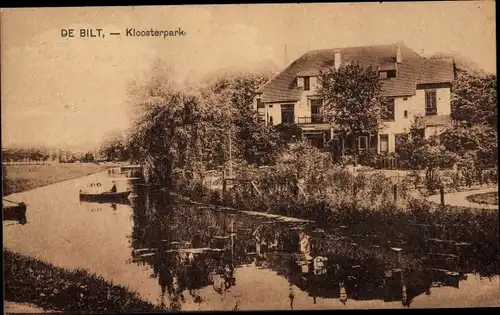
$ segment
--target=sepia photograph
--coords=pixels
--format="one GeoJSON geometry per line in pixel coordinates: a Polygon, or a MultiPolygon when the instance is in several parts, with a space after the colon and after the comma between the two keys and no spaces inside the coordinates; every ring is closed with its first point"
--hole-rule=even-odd
{"type": "Polygon", "coordinates": [[[500,307],[500,284],[496,44],[495,1],[469,1],[260,4],[3,8],[0,12],[3,277],[4,313],[131,313],[211,311],[265,311],[500,307]]]}

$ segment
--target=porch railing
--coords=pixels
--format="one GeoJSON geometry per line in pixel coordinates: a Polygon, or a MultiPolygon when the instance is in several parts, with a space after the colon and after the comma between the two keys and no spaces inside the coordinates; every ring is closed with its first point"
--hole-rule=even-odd
{"type": "Polygon", "coordinates": [[[312,124],[323,123],[326,121],[324,116],[322,115],[313,115],[309,116],[297,117],[298,119],[298,124],[312,124]]]}

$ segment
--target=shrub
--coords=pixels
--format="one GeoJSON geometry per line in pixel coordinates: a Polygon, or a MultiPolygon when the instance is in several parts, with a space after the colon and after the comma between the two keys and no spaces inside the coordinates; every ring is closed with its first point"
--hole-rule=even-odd
{"type": "Polygon", "coordinates": [[[432,168],[428,168],[425,173],[425,179],[424,183],[425,187],[429,193],[435,193],[437,189],[441,188],[441,181],[439,177],[439,173],[437,169],[432,168]]]}
{"type": "Polygon", "coordinates": [[[362,153],[358,156],[358,163],[365,166],[371,166],[369,167],[379,168],[380,166],[380,161],[381,155],[378,154],[372,151],[369,150],[362,153]]]}

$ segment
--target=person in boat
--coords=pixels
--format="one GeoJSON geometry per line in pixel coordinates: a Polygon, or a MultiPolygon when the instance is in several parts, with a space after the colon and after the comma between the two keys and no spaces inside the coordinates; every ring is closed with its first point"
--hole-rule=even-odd
{"type": "Polygon", "coordinates": [[[109,192],[114,193],[118,192],[117,191],[117,187],[115,182],[114,181],[112,182],[113,186],[112,187],[109,191],[109,192]]]}

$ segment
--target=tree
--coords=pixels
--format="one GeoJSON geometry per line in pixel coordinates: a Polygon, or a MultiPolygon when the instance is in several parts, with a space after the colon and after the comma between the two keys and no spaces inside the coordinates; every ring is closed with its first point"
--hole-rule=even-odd
{"type": "Polygon", "coordinates": [[[363,67],[358,63],[349,63],[336,70],[330,70],[323,74],[320,79],[320,87],[318,93],[324,101],[325,110],[325,114],[328,118],[330,123],[343,139],[350,135],[355,140],[357,136],[376,133],[379,129],[381,120],[387,111],[386,101],[381,95],[382,86],[377,69],[371,66],[367,67],[363,67]]]}
{"type": "MultiPolygon", "coordinates": [[[[95,158],[92,152],[87,152],[81,157],[80,161],[84,163],[90,163],[95,162],[95,158]]],[[[75,155],[70,158],[71,159],[69,160],[74,162],[76,159],[75,155]]]]}
{"type": "Polygon", "coordinates": [[[403,167],[416,170],[429,169],[450,168],[456,161],[457,157],[455,152],[451,150],[438,140],[437,137],[432,137],[426,140],[421,133],[421,130],[412,125],[409,133],[403,135],[397,138],[398,142],[396,143],[398,159],[403,167]]]}
{"type": "Polygon", "coordinates": [[[472,157],[477,168],[493,167],[497,165],[498,161],[498,138],[496,129],[485,124],[477,124],[470,126],[468,121],[456,121],[444,130],[439,137],[440,138],[440,142],[447,150],[455,153],[462,158],[472,157]]]}
{"type": "Polygon", "coordinates": [[[279,135],[271,128],[262,124],[259,120],[259,115],[251,106],[257,90],[261,85],[269,80],[271,76],[271,72],[240,73],[237,72],[233,73],[223,73],[209,78],[206,83],[207,87],[202,90],[203,97],[209,99],[215,98],[217,103],[230,105],[229,125],[231,125],[228,135],[230,135],[232,140],[232,151],[233,157],[240,158],[251,164],[259,164],[268,163],[271,159],[274,150],[278,148],[280,140],[279,135]]]}
{"type": "Polygon", "coordinates": [[[143,162],[149,174],[149,179],[165,187],[172,187],[175,182],[175,171],[178,170],[191,179],[202,176],[205,169],[222,163],[221,158],[225,152],[226,136],[229,129],[229,117],[232,113],[231,109],[215,95],[204,97],[195,89],[182,89],[175,84],[172,79],[172,71],[161,62],[157,62],[154,66],[149,80],[131,85],[130,98],[134,116],[134,123],[128,141],[128,147],[134,160],[143,162]]]}
{"type": "Polygon", "coordinates": [[[452,119],[462,121],[470,125],[477,124],[485,124],[495,129],[497,126],[497,84],[496,75],[488,74],[481,71],[475,71],[469,68],[461,67],[456,68],[456,78],[452,86],[451,102],[452,106],[452,119]]]}
{"type": "Polygon", "coordinates": [[[103,154],[109,162],[110,161],[115,160],[124,161],[129,159],[129,154],[125,137],[121,134],[115,133],[109,136],[102,144],[100,150],[100,154],[103,154]]]}

